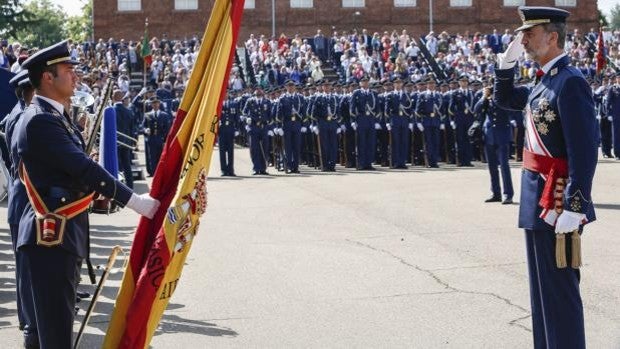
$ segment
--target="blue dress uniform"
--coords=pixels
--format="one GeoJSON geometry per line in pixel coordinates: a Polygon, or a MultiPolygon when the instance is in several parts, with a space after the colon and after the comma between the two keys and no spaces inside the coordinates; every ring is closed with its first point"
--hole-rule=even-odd
{"type": "MultiPolygon", "coordinates": [[[[146,136],[146,144],[149,154],[148,160],[150,165],[149,166],[152,172],[151,175],[155,173],[158,164],[162,153],[164,144],[168,133],[172,125],[172,117],[167,113],[158,109],[156,109],[147,113],[144,118],[143,128],[149,130],[146,136]]],[[[151,104],[159,103],[156,98],[151,98],[151,104]]]]}
{"type": "MultiPolygon", "coordinates": [[[[17,242],[20,218],[25,209],[29,205],[27,195],[25,189],[18,176],[18,166],[21,160],[20,155],[9,151],[9,160],[6,164],[10,174],[8,190],[7,218],[10,230],[12,243],[12,247],[16,257],[16,263],[15,267],[16,277],[16,299],[18,319],[20,327],[24,331],[27,336],[36,336],[36,321],[28,277],[23,271],[18,255],[17,242]]],[[[26,102],[20,97],[18,102],[8,116],[3,120],[6,142],[8,147],[10,147],[16,125],[19,121],[23,111],[26,107],[26,102]]],[[[31,88],[27,70],[23,70],[10,80],[11,86],[19,86],[23,88],[31,88]]]]}
{"type": "Polygon", "coordinates": [[[316,97],[312,107],[311,115],[317,122],[319,130],[319,135],[323,167],[322,171],[335,171],[338,149],[337,128],[339,127],[336,118],[337,109],[338,105],[336,95],[329,93],[320,93],[316,97]]]}
{"type": "MultiPolygon", "coordinates": [[[[377,90],[377,110],[376,115],[378,127],[375,124],[376,132],[376,144],[377,146],[375,160],[375,164],[385,167],[390,166],[389,143],[389,133],[386,125],[387,121],[385,113],[385,104],[387,91],[380,93],[377,90]]],[[[384,84],[384,88],[388,88],[391,83],[389,81],[384,84]]]]}
{"type": "Polygon", "coordinates": [[[594,93],[595,105],[600,123],[601,149],[604,158],[611,158],[612,156],[611,149],[612,151],[612,123],[609,119],[607,108],[607,94],[611,87],[610,85],[603,85],[595,90],[594,93]]]}
{"type": "Polygon", "coordinates": [[[266,174],[267,158],[270,140],[268,136],[269,127],[272,123],[271,114],[271,101],[261,95],[248,99],[242,113],[247,116],[246,122],[250,129],[248,133],[250,138],[250,153],[253,166],[253,174],[266,174]]]}
{"type": "Polygon", "coordinates": [[[355,146],[355,139],[356,131],[352,129],[351,124],[352,120],[350,107],[351,103],[351,93],[345,93],[340,96],[338,111],[340,111],[341,123],[341,129],[344,129],[343,136],[343,147],[345,155],[345,168],[352,168],[356,167],[355,146]]]}
{"type": "MultiPolygon", "coordinates": [[[[616,160],[620,160],[620,84],[616,84],[610,87],[606,97],[606,107],[607,115],[611,117],[612,126],[613,144],[613,152],[616,160]]],[[[617,78],[616,76],[617,81],[620,81],[620,76],[619,74],[617,78]]]]}
{"type": "MultiPolygon", "coordinates": [[[[122,134],[131,136],[133,132],[133,126],[135,123],[133,112],[128,108],[124,106],[122,102],[117,102],[114,104],[114,108],[116,115],[116,126],[118,134],[118,140],[128,145],[133,145],[133,141],[122,135],[122,134]]],[[[133,177],[131,164],[132,160],[132,149],[125,146],[119,146],[117,148],[119,169],[124,175],[126,183],[129,188],[133,189],[133,177]]]]}
{"type": "Polygon", "coordinates": [[[501,168],[501,174],[504,191],[504,203],[511,204],[514,193],[511,177],[509,162],[509,153],[511,138],[511,127],[510,120],[511,111],[500,108],[490,96],[480,99],[475,106],[474,111],[478,122],[482,124],[483,131],[485,138],[485,150],[488,167],[490,173],[492,197],[489,201],[500,201],[501,195],[498,166],[501,168]]]}
{"type": "Polygon", "coordinates": [[[459,166],[471,166],[472,154],[472,148],[468,136],[468,131],[473,122],[473,113],[472,109],[474,106],[473,102],[474,98],[472,91],[468,89],[457,89],[451,93],[448,109],[449,114],[456,125],[456,143],[458,155],[459,166]]]}
{"type": "MultiPolygon", "coordinates": [[[[561,195],[556,208],[566,210],[583,215],[585,223],[595,221],[595,215],[591,195],[591,188],[597,161],[597,122],[595,118],[592,93],[582,74],[569,64],[570,59],[562,53],[543,67],[544,75],[538,84],[530,92],[526,87],[514,87],[514,69],[496,69],[495,98],[498,104],[505,108],[517,110],[526,109],[526,142],[524,152],[524,168],[522,173],[519,226],[525,229],[529,271],[534,343],[535,348],[585,348],[583,308],[579,290],[580,273],[578,268],[557,268],[554,256],[556,212],[548,203],[553,203],[555,188],[561,195]],[[554,187],[555,179],[545,188],[546,178],[551,180],[557,171],[551,171],[548,167],[559,170],[565,166],[567,185],[554,187]],[[541,165],[538,170],[533,165],[541,165]]],[[[568,15],[567,11],[551,8],[519,7],[526,28],[533,26],[542,20],[548,22],[564,22],[568,15]]],[[[567,251],[571,252],[572,248],[569,237],[567,251]]]]}
{"type": "Polygon", "coordinates": [[[439,129],[441,122],[439,114],[439,110],[441,105],[441,95],[435,91],[427,90],[419,94],[415,112],[416,122],[422,124],[426,150],[426,155],[428,162],[428,166],[434,168],[438,168],[439,150],[439,129]]]}
{"type": "Polygon", "coordinates": [[[378,97],[374,92],[367,89],[358,89],[353,92],[351,99],[350,111],[352,118],[357,125],[357,153],[358,169],[367,170],[375,169],[371,165],[373,162],[376,144],[376,132],[375,128],[376,116],[376,109],[378,105],[378,97]]]}
{"type": "MultiPolygon", "coordinates": [[[[132,191],[114,178],[84,153],[84,142],[77,127],[72,123],[62,104],[36,95],[31,105],[26,108],[15,128],[11,142],[11,151],[19,156],[32,186],[50,211],[82,199],[88,192],[95,191],[124,205],[129,201],[132,191]]],[[[41,348],[70,348],[74,316],[74,307],[81,263],[88,253],[88,212],[82,211],[71,218],[65,218],[64,234],[60,235],[63,225],[52,226],[48,220],[36,217],[32,205],[27,205],[20,219],[17,243],[18,255],[22,268],[29,271],[28,278],[41,348]],[[51,230],[54,239],[46,240],[51,230]]],[[[72,63],[66,41],[36,52],[22,64],[29,71],[31,79],[42,74],[44,67],[58,63],[72,63]]]]}
{"type": "Polygon", "coordinates": [[[280,98],[277,104],[277,118],[282,124],[284,135],[284,140],[286,167],[287,172],[299,173],[299,169],[301,150],[301,137],[303,98],[302,94],[285,92],[280,98]]]}
{"type": "Polygon", "coordinates": [[[218,139],[218,143],[220,158],[220,164],[222,176],[235,176],[234,165],[234,141],[235,133],[239,129],[240,113],[240,108],[237,102],[229,92],[228,98],[223,102],[221,116],[219,122],[218,139]]]}
{"type": "Polygon", "coordinates": [[[304,145],[305,151],[304,150],[307,165],[316,168],[321,164],[318,158],[318,151],[316,145],[315,135],[311,130],[314,121],[311,113],[315,99],[316,99],[317,95],[312,87],[310,87],[308,95],[304,99],[304,106],[302,110],[304,111],[304,118],[302,122],[302,137],[304,145]]]}
{"type": "Polygon", "coordinates": [[[450,116],[448,110],[450,100],[452,91],[449,90],[442,93],[442,104],[440,110],[441,118],[441,122],[443,126],[443,150],[444,156],[446,163],[451,164],[456,164],[455,153],[456,152],[455,145],[455,133],[450,124],[450,116]]]}
{"type": "Polygon", "coordinates": [[[386,117],[391,129],[391,147],[392,167],[406,170],[407,152],[409,145],[409,131],[408,127],[411,116],[413,103],[408,93],[401,89],[393,91],[386,96],[385,111],[386,117]]]}

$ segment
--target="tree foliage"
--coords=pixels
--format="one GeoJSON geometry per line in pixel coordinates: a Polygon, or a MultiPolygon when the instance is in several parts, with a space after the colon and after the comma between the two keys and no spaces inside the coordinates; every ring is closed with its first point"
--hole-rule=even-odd
{"type": "Polygon", "coordinates": [[[82,12],[81,15],[69,17],[65,25],[65,29],[67,37],[79,42],[90,40],[92,36],[92,1],[86,0],[83,4],[81,8],[82,12]]]}
{"type": "Polygon", "coordinates": [[[27,28],[31,23],[34,16],[20,5],[19,0],[0,0],[0,35],[3,37],[15,37],[17,31],[27,28]]]}
{"type": "Polygon", "coordinates": [[[620,29],[620,4],[616,4],[611,10],[611,17],[610,26],[614,29],[620,29]]]}
{"type": "Polygon", "coordinates": [[[24,5],[24,9],[33,15],[33,19],[27,27],[21,28],[15,32],[14,38],[27,47],[44,47],[60,41],[65,38],[64,31],[65,14],[59,6],[52,4],[50,0],[34,0],[24,5]]]}

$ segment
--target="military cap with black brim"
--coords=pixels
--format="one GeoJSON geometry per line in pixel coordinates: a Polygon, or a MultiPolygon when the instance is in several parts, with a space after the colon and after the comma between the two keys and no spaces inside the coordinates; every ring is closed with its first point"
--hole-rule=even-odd
{"type": "Polygon", "coordinates": [[[21,67],[28,70],[39,69],[56,64],[63,63],[75,65],[80,63],[72,58],[69,52],[68,41],[65,40],[45,48],[38,51],[23,62],[21,67]]]}
{"type": "Polygon", "coordinates": [[[18,86],[22,86],[30,83],[28,72],[28,70],[23,69],[17,73],[14,77],[10,79],[9,84],[11,87],[15,88],[18,86]]]}
{"type": "Polygon", "coordinates": [[[550,7],[521,6],[520,6],[518,9],[519,15],[523,23],[516,31],[522,31],[538,25],[552,23],[565,23],[567,18],[570,14],[568,11],[556,8],[550,7]]]}

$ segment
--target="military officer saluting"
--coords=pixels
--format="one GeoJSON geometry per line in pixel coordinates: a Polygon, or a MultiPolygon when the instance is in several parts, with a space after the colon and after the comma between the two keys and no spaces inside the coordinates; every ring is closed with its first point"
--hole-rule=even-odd
{"type": "MultiPolygon", "coordinates": [[[[27,270],[37,327],[39,345],[43,348],[70,348],[74,316],[74,309],[80,266],[88,251],[88,208],[94,191],[114,200],[149,218],[153,217],[160,203],[146,195],[139,196],[113,177],[84,153],[84,142],[77,127],[72,122],[63,105],[73,94],[77,79],[73,66],[78,63],[70,57],[67,41],[64,41],[39,51],[27,59],[22,66],[29,71],[29,76],[36,93],[31,104],[25,109],[16,126],[11,143],[12,152],[21,156],[20,176],[27,190],[30,204],[26,206],[20,220],[17,247],[21,266],[27,270]]],[[[26,338],[26,345],[36,339],[26,338]]]]}
{"type": "Polygon", "coordinates": [[[581,72],[570,65],[570,59],[564,51],[568,11],[546,7],[518,7],[523,25],[517,29],[519,33],[498,60],[495,85],[495,99],[501,107],[517,110],[526,110],[526,141],[524,148],[519,220],[519,226],[525,230],[529,272],[534,344],[534,348],[585,348],[583,307],[579,289],[580,273],[580,234],[585,224],[595,220],[591,191],[597,161],[598,135],[592,92],[581,72]],[[542,67],[533,90],[514,86],[514,64],[524,50],[528,56],[542,67]]]}
{"type": "Polygon", "coordinates": [[[491,186],[492,196],[484,202],[501,202],[504,204],[511,204],[514,193],[512,183],[509,162],[509,153],[511,138],[511,124],[515,121],[510,119],[511,112],[500,108],[492,99],[493,92],[493,87],[485,87],[483,97],[477,103],[474,108],[474,112],[476,117],[475,125],[481,125],[484,136],[486,157],[491,179],[491,186]],[[504,192],[504,200],[502,201],[499,179],[498,165],[500,166],[504,192]]]}
{"type": "Polygon", "coordinates": [[[172,124],[172,116],[159,108],[161,104],[157,97],[151,97],[150,102],[152,110],[145,115],[143,124],[143,128],[146,140],[146,145],[148,149],[151,174],[149,175],[154,175],[156,169],[160,159],[165,141],[172,124]]]}
{"type": "Polygon", "coordinates": [[[219,121],[218,138],[218,143],[220,158],[220,164],[222,176],[235,176],[234,165],[234,138],[239,134],[241,109],[235,97],[235,90],[229,90],[222,106],[221,116],[219,121]]]}

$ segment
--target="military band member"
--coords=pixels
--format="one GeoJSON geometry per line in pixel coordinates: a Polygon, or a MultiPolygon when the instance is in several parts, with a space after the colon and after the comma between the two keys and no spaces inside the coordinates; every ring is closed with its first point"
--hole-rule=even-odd
{"type": "Polygon", "coordinates": [[[458,81],[460,88],[452,92],[448,108],[448,111],[451,117],[451,125],[456,134],[456,144],[459,162],[456,166],[467,166],[471,167],[472,153],[471,143],[469,142],[468,131],[473,123],[473,112],[472,112],[474,97],[472,92],[468,87],[468,77],[463,74],[458,81]]]}
{"type": "Polygon", "coordinates": [[[439,112],[441,107],[442,99],[441,95],[435,91],[436,82],[431,78],[427,83],[427,90],[419,94],[415,110],[416,126],[422,133],[424,138],[426,166],[430,168],[438,168],[439,150],[439,130],[441,122],[439,112]]]}
{"type": "Polygon", "coordinates": [[[579,291],[580,239],[579,234],[585,224],[595,220],[591,191],[597,160],[598,125],[595,117],[592,93],[581,72],[570,65],[570,58],[564,53],[567,11],[561,9],[544,7],[519,7],[519,13],[524,24],[516,30],[520,32],[498,60],[495,87],[495,100],[504,108],[526,111],[526,141],[524,152],[519,219],[519,227],[525,229],[529,272],[534,344],[534,348],[585,348],[583,305],[579,291]],[[514,86],[514,64],[524,50],[529,58],[541,66],[541,72],[532,90],[514,86]],[[568,239],[563,236],[572,232],[568,239]]]}
{"type": "Polygon", "coordinates": [[[408,127],[412,114],[412,110],[413,104],[411,100],[410,95],[403,90],[403,82],[400,78],[396,78],[393,82],[394,86],[394,90],[387,94],[385,106],[386,126],[391,134],[391,146],[390,144],[392,163],[392,167],[399,169],[407,169],[406,163],[407,161],[407,150],[409,147],[409,139],[408,135],[410,131],[408,127]]]}
{"type": "Polygon", "coordinates": [[[151,97],[150,102],[152,110],[145,115],[142,127],[145,135],[145,140],[149,155],[148,159],[149,165],[146,170],[150,169],[149,176],[153,176],[159,162],[168,133],[172,125],[172,116],[161,109],[161,103],[157,97],[151,97]]]}
{"type": "Polygon", "coordinates": [[[357,161],[358,169],[363,170],[375,170],[372,165],[374,158],[376,143],[376,128],[378,125],[376,118],[376,109],[378,105],[378,98],[374,91],[369,90],[368,86],[369,82],[367,77],[363,77],[360,81],[360,88],[354,91],[351,98],[350,110],[353,121],[350,126],[356,131],[357,155],[357,161]]]}
{"type": "MultiPolygon", "coordinates": [[[[36,338],[25,338],[25,345],[45,348],[71,348],[76,291],[81,263],[87,256],[89,238],[87,209],[95,191],[149,218],[153,217],[160,203],[146,195],[139,196],[113,177],[84,153],[85,145],[80,133],[64,108],[64,104],[73,94],[77,79],[74,69],[75,62],[70,56],[67,42],[64,41],[39,51],[23,62],[23,68],[28,69],[31,82],[36,92],[31,104],[24,111],[15,128],[10,150],[21,158],[20,176],[27,189],[30,204],[26,206],[20,220],[17,247],[21,265],[27,273],[37,328],[37,334],[27,334],[36,338]]],[[[26,294],[23,290],[18,290],[23,298],[26,294]]]]}
{"type": "Polygon", "coordinates": [[[492,196],[484,202],[501,202],[504,204],[512,204],[512,200],[514,193],[511,177],[509,162],[509,155],[510,143],[512,138],[510,112],[499,107],[492,99],[493,93],[493,88],[489,86],[484,89],[484,94],[481,100],[477,102],[474,108],[474,112],[476,119],[473,125],[481,125],[484,136],[486,157],[491,179],[491,188],[492,196]],[[502,202],[498,166],[501,168],[501,173],[504,198],[502,202]]]}
{"type": "Polygon", "coordinates": [[[255,96],[247,100],[243,113],[246,117],[246,122],[249,138],[250,136],[250,153],[253,165],[253,175],[268,175],[266,169],[268,160],[267,157],[270,140],[268,133],[271,132],[270,128],[273,122],[271,118],[271,101],[265,98],[262,88],[257,87],[255,91],[255,96]]]}
{"type": "Polygon", "coordinates": [[[609,88],[606,97],[606,109],[608,121],[610,121],[612,126],[613,150],[614,155],[616,160],[620,160],[620,73],[617,73],[615,79],[615,84],[609,88]]]}
{"type": "Polygon", "coordinates": [[[229,90],[225,99],[222,105],[222,110],[219,122],[218,137],[218,143],[220,159],[221,176],[236,176],[234,169],[234,139],[239,133],[241,109],[235,97],[236,92],[229,90]]]}

